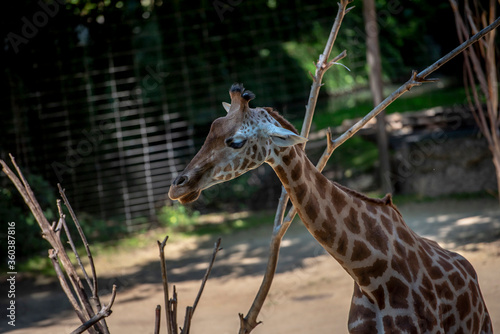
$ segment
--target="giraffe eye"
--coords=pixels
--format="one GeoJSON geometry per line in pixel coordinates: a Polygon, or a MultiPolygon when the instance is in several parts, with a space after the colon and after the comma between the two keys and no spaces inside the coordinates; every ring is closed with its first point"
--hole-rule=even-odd
{"type": "Polygon", "coordinates": [[[233,138],[229,138],[225,140],[226,145],[234,149],[239,149],[243,147],[247,140],[246,139],[240,140],[234,140],[233,138]]]}

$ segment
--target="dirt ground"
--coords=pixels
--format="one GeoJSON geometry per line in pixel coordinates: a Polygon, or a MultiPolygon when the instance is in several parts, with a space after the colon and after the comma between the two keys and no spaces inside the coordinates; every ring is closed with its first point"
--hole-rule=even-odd
{"type": "MultiPolygon", "coordinates": [[[[299,221],[295,221],[285,236],[276,277],[269,297],[259,318],[263,322],[252,333],[347,333],[346,325],[353,281],[335,261],[322,250],[299,221]]],[[[491,315],[495,329],[500,330],[500,210],[497,200],[477,200],[443,200],[430,203],[408,204],[399,206],[408,224],[421,235],[434,239],[447,248],[457,251],[470,260],[478,272],[482,291],[491,315]]],[[[238,313],[246,314],[257,291],[266,265],[271,226],[263,226],[223,236],[222,245],[224,250],[220,252],[204,294],[195,314],[191,333],[236,333],[239,327],[238,313]]],[[[113,283],[118,285],[118,294],[108,323],[111,333],[153,333],[155,306],[163,303],[160,269],[156,243],[148,247],[117,254],[102,254],[97,257],[97,268],[102,292],[109,291],[113,283]]],[[[80,324],[56,281],[44,279],[17,281],[17,311],[16,328],[13,332],[4,317],[0,324],[0,332],[52,334],[69,333],[80,324]]],[[[171,282],[176,284],[180,302],[179,313],[183,314],[186,305],[192,305],[212,251],[216,236],[168,241],[167,250],[167,264],[171,282]]],[[[109,294],[100,299],[107,303],[109,294]]]]}

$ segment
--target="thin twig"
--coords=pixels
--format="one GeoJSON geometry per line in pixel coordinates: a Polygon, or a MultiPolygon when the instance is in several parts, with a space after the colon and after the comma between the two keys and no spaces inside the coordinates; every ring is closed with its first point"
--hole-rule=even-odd
{"type": "MultiPolygon", "coordinates": [[[[58,188],[63,201],[69,212],[76,227],[81,239],[83,243],[88,257],[92,275],[92,285],[83,266],[80,261],[80,266],[81,266],[85,276],[93,295],[93,299],[94,299],[98,308],[101,308],[100,302],[98,294],[98,283],[96,270],[93,259],[89,244],[74,211],[67,198],[64,190],[59,183],[58,188]]],[[[105,329],[105,333],[109,333],[106,327],[105,329]]],[[[75,250],[75,254],[77,254],[75,250]]]]}
{"type": "Polygon", "coordinates": [[[173,334],[177,334],[178,332],[177,319],[177,315],[178,297],[176,287],[177,286],[173,285],[173,297],[170,299],[169,304],[169,308],[170,314],[172,321],[172,328],[173,334]]]}
{"type": "Polygon", "coordinates": [[[218,238],[217,242],[214,245],[214,247],[211,259],[209,265],[203,278],[202,281],[200,288],[193,304],[193,308],[192,312],[194,315],[194,313],[199,302],[205,286],[208,279],[216,259],[217,254],[222,248],[220,247],[221,243],[221,238],[218,238]]]}
{"type": "Polygon", "coordinates": [[[73,334],[78,334],[83,333],[83,332],[91,327],[96,324],[104,318],[109,316],[112,312],[111,308],[114,302],[116,295],[116,285],[113,285],[112,293],[110,301],[108,305],[104,305],[99,312],[86,322],[70,333],[73,334]]]}
{"type": "Polygon", "coordinates": [[[155,323],[154,334],[158,334],[160,333],[161,315],[161,305],[157,305],[156,309],[155,310],[155,323]]]}
{"type": "Polygon", "coordinates": [[[51,261],[59,281],[62,288],[81,322],[84,323],[86,320],[83,314],[83,310],[81,309],[70,288],[66,280],[65,276],[60,267],[58,260],[57,254],[57,250],[51,249],[49,251],[49,258],[51,261]]]}
{"type": "MultiPolygon", "coordinates": [[[[63,219],[64,215],[61,216],[60,217],[60,221],[63,228],[68,239],[68,242],[72,250],[75,255],[75,258],[82,271],[85,278],[90,288],[92,288],[92,285],[89,277],[86,271],[82,261],[76,248],[76,246],[74,242],[66,222],[64,218],[63,219]]],[[[60,216],[62,212],[61,210],[60,214],[60,216]]]]}
{"type": "Polygon", "coordinates": [[[192,306],[187,306],[186,309],[183,327],[181,331],[181,334],[189,334],[190,330],[191,322],[193,314],[194,311],[192,306]]]}
{"type": "Polygon", "coordinates": [[[221,242],[221,238],[219,238],[215,244],[210,262],[206,272],[202,280],[200,288],[193,304],[193,306],[187,306],[186,310],[183,329],[181,330],[181,334],[189,334],[191,326],[191,321],[202,294],[207,281],[209,277],[215,261],[217,253],[221,250],[220,246],[221,242]]]}
{"type": "Polygon", "coordinates": [[[172,319],[171,318],[170,302],[169,298],[168,279],[166,266],[165,255],[164,251],[166,243],[169,240],[167,235],[162,242],[158,241],[157,242],[159,249],[159,253],[161,264],[161,269],[163,286],[164,294],[165,314],[168,334],[172,334],[176,330],[177,326],[176,321],[176,317],[172,319]]]}

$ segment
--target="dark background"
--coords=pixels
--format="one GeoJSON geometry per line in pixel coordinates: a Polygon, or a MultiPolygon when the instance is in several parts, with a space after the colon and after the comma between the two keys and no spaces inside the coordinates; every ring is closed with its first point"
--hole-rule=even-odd
{"type": "MultiPolygon", "coordinates": [[[[11,152],[29,177],[49,215],[54,212],[55,184],[61,183],[76,211],[107,223],[115,221],[125,222],[129,230],[151,221],[165,203],[170,182],[201,145],[214,118],[225,115],[220,102],[228,100],[227,90],[233,82],[242,82],[257,95],[254,105],[275,107],[289,119],[295,122],[303,116],[311,82],[307,70],[313,70],[312,63],[322,51],[338,8],[335,1],[93,1],[74,0],[67,2],[22,0],[5,2],[1,14],[3,43],[1,51],[0,94],[0,158],[7,160],[11,152]]],[[[458,44],[452,12],[447,1],[376,1],[385,81],[399,83],[407,80],[412,69],[423,69],[458,44]]],[[[352,72],[335,67],[326,75],[321,100],[368,87],[361,1],[354,1],[356,8],[347,15],[332,54],[348,49],[348,57],[342,61],[352,72]]],[[[242,203],[251,202],[263,181],[249,176],[217,190],[205,191],[201,202],[207,211],[215,201],[242,203]],[[246,190],[250,195],[241,197],[246,190]]],[[[24,206],[5,178],[0,178],[2,188],[0,212],[9,219],[17,219],[24,206]]],[[[450,63],[439,73],[461,82],[461,59],[450,63]]]]}

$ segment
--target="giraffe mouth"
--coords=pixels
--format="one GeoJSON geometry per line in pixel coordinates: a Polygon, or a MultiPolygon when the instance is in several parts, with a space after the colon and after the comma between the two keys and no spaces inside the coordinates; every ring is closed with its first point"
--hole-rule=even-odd
{"type": "Polygon", "coordinates": [[[174,186],[172,186],[170,190],[168,196],[169,194],[170,199],[174,200],[178,200],[181,204],[185,204],[190,203],[196,201],[199,197],[201,193],[201,190],[198,190],[182,194],[176,194],[176,192],[174,188],[174,186]]]}

